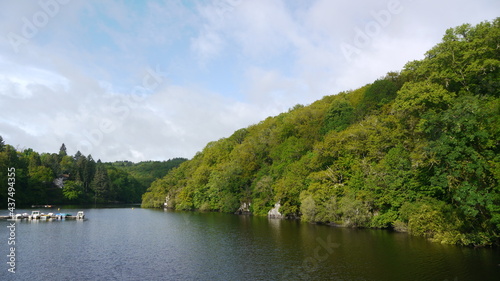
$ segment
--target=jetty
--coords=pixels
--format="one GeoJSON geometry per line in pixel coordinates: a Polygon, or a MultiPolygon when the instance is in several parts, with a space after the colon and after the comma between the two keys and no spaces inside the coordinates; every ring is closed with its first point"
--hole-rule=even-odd
{"type": "Polygon", "coordinates": [[[77,215],[74,215],[66,213],[47,213],[49,214],[41,213],[37,210],[33,210],[30,214],[26,213],[20,214],[16,214],[12,216],[0,216],[0,219],[9,220],[46,220],[44,221],[53,220],[85,220],[85,215],[83,211],[78,211],[77,215]]]}

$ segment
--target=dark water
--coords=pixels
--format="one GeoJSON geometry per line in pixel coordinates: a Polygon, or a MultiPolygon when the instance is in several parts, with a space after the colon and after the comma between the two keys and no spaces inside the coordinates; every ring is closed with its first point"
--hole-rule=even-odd
{"type": "MultiPolygon", "coordinates": [[[[8,238],[10,234],[7,221],[0,221],[0,246],[2,261],[0,268],[0,280],[449,280],[500,280],[500,254],[498,250],[464,248],[437,244],[403,234],[380,230],[358,230],[326,227],[293,221],[271,220],[266,218],[213,213],[175,212],[134,208],[116,208],[112,209],[85,209],[87,221],[17,222],[15,234],[16,244],[16,274],[8,273],[8,238]]],[[[73,213],[79,210],[62,210],[73,213]]]]}

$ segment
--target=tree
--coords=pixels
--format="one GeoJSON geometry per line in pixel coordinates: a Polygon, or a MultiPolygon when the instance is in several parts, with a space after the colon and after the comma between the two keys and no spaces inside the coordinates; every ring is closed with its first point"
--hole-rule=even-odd
{"type": "Polygon", "coordinates": [[[59,152],[58,156],[59,154],[60,159],[61,159],[65,156],[67,156],[67,150],[65,144],[63,143],[60,148],[59,152]]]}
{"type": "Polygon", "coordinates": [[[1,135],[0,138],[0,152],[3,152],[4,151],[5,143],[1,135]]]}
{"type": "Polygon", "coordinates": [[[81,160],[79,159],[85,156],[78,150],[75,155],[74,158],[74,159],[77,163],[78,160],[81,160]]]}
{"type": "Polygon", "coordinates": [[[377,80],[371,85],[367,88],[362,99],[360,103],[357,107],[357,118],[360,119],[366,114],[370,113],[371,110],[374,110],[379,108],[383,105],[388,103],[394,99],[399,88],[396,84],[390,80],[377,80]]]}
{"type": "Polygon", "coordinates": [[[429,82],[412,82],[406,83],[398,93],[398,96],[393,105],[393,109],[398,112],[401,112],[406,114],[419,116],[428,110],[441,111],[447,109],[456,95],[453,93],[448,91],[441,85],[429,82]]]}
{"type": "Polygon", "coordinates": [[[83,175],[84,181],[83,179],[85,189],[89,190],[89,187],[93,180],[96,173],[96,163],[90,154],[89,154],[86,159],[87,159],[83,167],[83,175]]]}
{"type": "Polygon", "coordinates": [[[51,154],[47,153],[43,153],[40,157],[42,165],[51,169],[54,178],[55,177],[60,174],[59,158],[57,154],[53,153],[51,154]]]}
{"type": "Polygon", "coordinates": [[[107,171],[104,165],[102,164],[100,160],[98,160],[97,164],[97,168],[94,176],[92,182],[91,187],[94,192],[95,196],[95,200],[101,202],[107,200],[110,186],[107,171]]]}
{"type": "Polygon", "coordinates": [[[345,196],[341,199],[339,203],[342,214],[342,218],[346,226],[357,227],[367,227],[370,220],[370,213],[368,207],[360,200],[356,199],[353,195],[348,195],[350,196],[345,196]]]}
{"type": "Polygon", "coordinates": [[[355,115],[354,114],[354,108],[349,101],[343,98],[335,99],[329,109],[325,116],[323,123],[322,132],[325,134],[330,131],[333,130],[338,132],[346,129],[354,120],[355,115]]]}
{"type": "Polygon", "coordinates": [[[39,154],[35,152],[34,153],[30,153],[28,157],[28,168],[30,172],[30,173],[42,165],[41,159],[39,154]]]}
{"type": "Polygon", "coordinates": [[[458,94],[463,93],[469,93],[479,95],[486,95],[499,96],[498,87],[500,84],[500,61],[498,55],[498,38],[500,38],[500,18],[497,18],[491,22],[483,22],[475,26],[466,24],[453,28],[448,29],[443,37],[442,42],[438,44],[426,53],[426,57],[424,60],[411,62],[407,64],[402,74],[407,80],[414,81],[422,81],[427,80],[430,82],[439,84],[447,90],[458,94]]]}
{"type": "Polygon", "coordinates": [[[63,188],[63,194],[66,199],[73,201],[77,201],[83,194],[83,183],[80,181],[66,181],[63,188]]]}
{"type": "Polygon", "coordinates": [[[76,180],[82,181],[84,190],[85,193],[89,192],[90,186],[94,177],[96,170],[95,171],[96,164],[91,155],[90,154],[87,158],[83,155],[79,154],[79,152],[78,151],[76,156],[75,154],[76,168],[76,180]]]}
{"type": "Polygon", "coordinates": [[[61,173],[66,174],[73,175],[75,172],[75,161],[73,157],[66,155],[68,156],[63,156],[60,162],[60,165],[61,173]]]}
{"type": "Polygon", "coordinates": [[[51,186],[52,182],[54,178],[53,175],[53,171],[49,167],[43,166],[37,166],[29,170],[29,177],[28,182],[30,190],[30,195],[35,201],[35,203],[40,204],[47,203],[46,200],[48,200],[47,192],[51,186]]]}
{"type": "Polygon", "coordinates": [[[306,221],[310,221],[313,222],[317,221],[315,219],[317,212],[316,204],[312,196],[313,195],[310,195],[306,192],[302,192],[301,195],[301,203],[300,210],[302,214],[302,219],[306,221]]]}
{"type": "MultiPolygon", "coordinates": [[[[488,99],[481,99],[475,96],[463,96],[456,99],[451,108],[439,114],[429,113],[424,115],[425,120],[422,124],[422,129],[432,140],[429,146],[430,152],[434,154],[439,163],[430,167],[429,184],[437,186],[446,191],[446,201],[458,208],[472,225],[478,222],[483,222],[499,215],[499,211],[488,207],[498,204],[498,182],[495,178],[492,165],[496,160],[499,150],[493,139],[498,139],[499,133],[497,128],[498,122],[498,105],[488,99]]],[[[485,226],[475,226],[476,230],[485,226]]]]}

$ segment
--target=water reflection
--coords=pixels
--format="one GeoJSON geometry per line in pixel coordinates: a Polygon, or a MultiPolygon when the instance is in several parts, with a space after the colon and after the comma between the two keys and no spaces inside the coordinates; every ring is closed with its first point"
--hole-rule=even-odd
{"type": "MultiPolygon", "coordinates": [[[[243,279],[260,280],[451,280],[496,280],[500,273],[500,254],[498,250],[464,248],[431,243],[423,239],[383,230],[357,230],[251,216],[240,216],[228,214],[183,212],[127,208],[115,209],[83,209],[89,219],[85,221],[24,221],[16,224],[17,250],[19,254],[19,280],[239,280],[243,279]],[[44,264],[57,265],[52,267],[34,266],[44,264]]],[[[6,221],[0,221],[0,237],[7,237],[6,221]]],[[[8,243],[0,241],[0,251],[7,252],[8,243]]],[[[0,280],[8,280],[7,271],[3,269],[0,273],[0,280]]]]}

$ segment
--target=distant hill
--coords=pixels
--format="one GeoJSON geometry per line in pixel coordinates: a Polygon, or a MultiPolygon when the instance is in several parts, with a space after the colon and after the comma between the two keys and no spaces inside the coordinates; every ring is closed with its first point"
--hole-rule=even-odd
{"type": "Polygon", "coordinates": [[[161,178],[166,175],[168,171],[178,166],[188,159],[182,158],[174,158],[167,161],[146,161],[135,163],[128,161],[118,161],[110,163],[106,163],[108,170],[115,170],[122,171],[129,174],[133,178],[139,183],[140,187],[136,192],[137,194],[135,195],[134,202],[140,202],[142,194],[144,193],[154,180],[161,178]]]}
{"type": "Polygon", "coordinates": [[[464,25],[447,30],[441,42],[426,53],[424,60],[408,62],[401,72],[393,72],[359,89],[325,97],[307,106],[298,105],[286,112],[235,132],[231,136],[210,143],[192,159],[171,170],[166,176],[155,181],[143,196],[143,207],[161,207],[168,195],[169,206],[179,210],[202,210],[234,212],[244,203],[250,204],[250,211],[256,215],[266,215],[276,202],[281,204],[279,211],[283,216],[318,223],[338,224],[354,227],[391,228],[445,243],[467,245],[498,245],[500,241],[500,150],[500,18],[474,26],[464,25]]]}

